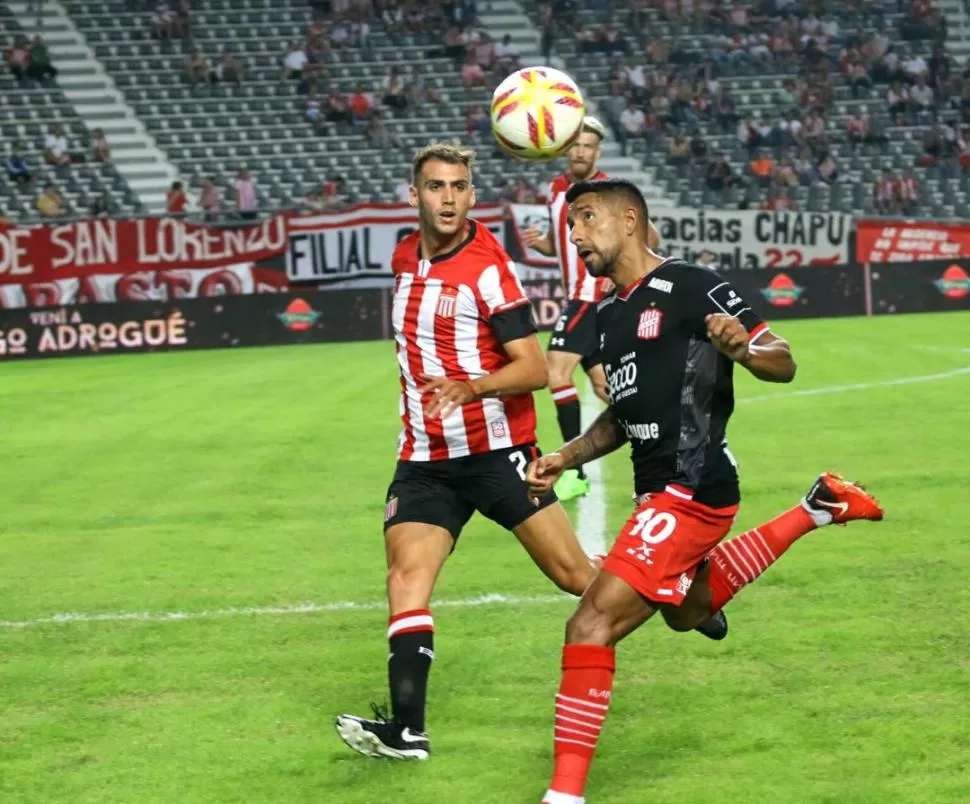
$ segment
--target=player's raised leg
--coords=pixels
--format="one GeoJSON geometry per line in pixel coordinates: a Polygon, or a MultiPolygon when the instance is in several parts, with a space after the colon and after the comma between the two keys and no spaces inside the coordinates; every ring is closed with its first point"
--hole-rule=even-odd
{"type": "Polygon", "coordinates": [[[856,520],[881,521],[884,513],[877,500],[863,488],[832,473],[822,473],[800,503],[766,523],[719,544],[710,553],[706,566],[698,573],[687,597],[680,606],[663,606],[661,610],[667,624],[675,630],[684,631],[707,626],[712,614],[717,615],[725,605],[746,586],[752,583],[780,558],[794,543],[807,533],[830,524],[843,525],[856,520]]]}
{"type": "Polygon", "coordinates": [[[605,571],[598,574],[587,590],[567,625],[566,640],[562,654],[562,675],[555,706],[554,769],[551,784],[543,800],[544,804],[582,804],[587,779],[612,696],[616,644],[652,616],[657,609],[621,578],[605,571]]]}

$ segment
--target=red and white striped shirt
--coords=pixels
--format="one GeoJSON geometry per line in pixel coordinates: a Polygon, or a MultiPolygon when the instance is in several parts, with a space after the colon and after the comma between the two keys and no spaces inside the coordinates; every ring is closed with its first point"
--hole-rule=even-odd
{"type": "Polygon", "coordinates": [[[920,200],[920,193],[918,184],[915,178],[911,177],[906,177],[898,180],[896,184],[896,191],[899,198],[905,202],[914,202],[920,200]]]}
{"type": "MultiPolygon", "coordinates": [[[[609,294],[611,285],[605,278],[598,279],[589,274],[574,244],[569,240],[568,207],[565,196],[572,182],[569,174],[564,174],[554,179],[550,186],[548,193],[552,237],[561,268],[563,284],[568,299],[596,303],[609,294]]],[[[606,178],[606,173],[599,172],[591,178],[596,180],[606,178]]]]}
{"type": "Polygon", "coordinates": [[[469,381],[495,372],[511,361],[490,323],[494,315],[529,303],[509,256],[487,228],[470,220],[468,236],[457,249],[429,260],[419,257],[420,233],[415,231],[397,245],[391,261],[396,283],[392,311],[402,390],[400,408],[403,427],[399,442],[398,459],[406,461],[435,461],[504,449],[536,441],[536,417],[532,394],[481,399],[464,405],[444,418],[429,419],[423,414],[427,401],[418,394],[422,374],[469,381]]]}

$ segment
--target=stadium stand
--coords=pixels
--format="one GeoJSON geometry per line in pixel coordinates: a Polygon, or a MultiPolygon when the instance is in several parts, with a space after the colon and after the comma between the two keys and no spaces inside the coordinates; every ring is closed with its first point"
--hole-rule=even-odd
{"type": "Polygon", "coordinates": [[[0,172],[0,214],[27,222],[40,219],[36,201],[49,182],[62,201],[60,217],[74,217],[79,214],[88,214],[96,199],[107,193],[107,206],[110,211],[130,214],[142,211],[138,199],[112,162],[92,161],[92,134],[57,85],[55,78],[16,77],[9,62],[10,50],[28,46],[33,37],[23,30],[7,6],[0,5],[0,22],[8,61],[0,74],[0,95],[3,99],[3,113],[0,123],[5,160],[17,153],[24,161],[30,180],[18,180],[6,169],[0,172]],[[44,157],[46,139],[56,125],[63,125],[70,152],[76,158],[84,157],[85,162],[59,165],[46,164],[44,157]]]}
{"type": "MultiPolygon", "coordinates": [[[[192,3],[191,36],[160,41],[153,35],[153,14],[124,0],[67,3],[80,30],[190,187],[198,190],[210,174],[224,194],[230,191],[234,175],[244,164],[254,174],[262,209],[291,205],[325,185],[341,184],[345,201],[393,199],[406,178],[411,151],[432,138],[462,138],[486,143],[486,128],[468,118],[469,108],[487,109],[490,76],[478,84],[466,71],[466,87],[456,54],[465,48],[448,44],[454,34],[428,8],[399,22],[382,18],[333,20],[316,30],[312,10],[305,0],[198,0],[192,3]],[[314,88],[301,79],[283,77],[281,62],[290,43],[305,43],[319,30],[319,52],[308,54],[312,62],[319,59],[319,77],[314,88]],[[351,101],[358,87],[379,112],[378,122],[347,121],[327,104],[334,90],[351,101]],[[426,87],[424,94],[405,92],[399,109],[383,103],[383,84],[395,67],[406,86],[417,77],[426,87]],[[237,59],[244,73],[239,81],[208,82],[208,72],[227,52],[237,59]],[[186,57],[196,46],[206,62],[197,61],[195,85],[188,80],[186,57]],[[308,101],[320,108],[319,122],[308,118],[308,101]]],[[[487,146],[475,182],[484,188],[485,200],[495,197],[507,180],[509,162],[487,146]]],[[[549,166],[519,167],[521,177],[537,185],[548,178],[549,166]]]]}
{"type": "MultiPolygon", "coordinates": [[[[970,129],[970,90],[964,93],[965,76],[946,54],[947,17],[928,0],[854,0],[846,3],[775,0],[756,6],[693,0],[632,0],[628,3],[525,0],[545,56],[575,75],[624,144],[672,201],[694,206],[789,208],[970,217],[970,129]],[[892,110],[891,79],[897,76],[912,95],[892,110]],[[923,63],[930,93],[912,75],[923,63]],[[880,187],[891,185],[892,199],[879,199],[880,187]]],[[[297,0],[194,0],[184,5],[146,0],[63,0],[62,4],[112,79],[192,190],[222,197],[222,212],[241,168],[253,173],[259,209],[338,203],[401,198],[411,151],[432,138],[459,138],[477,145],[482,158],[476,180],[484,200],[529,200],[559,166],[513,163],[491,145],[486,112],[490,90],[512,64],[491,41],[468,42],[475,4],[379,4],[378,12],[319,13],[326,4],[297,0]],[[465,17],[466,33],[442,17],[445,6],[465,17]]],[[[6,215],[30,219],[40,186],[52,179],[65,200],[65,214],[83,213],[106,191],[112,212],[141,212],[138,198],[112,164],[90,162],[57,168],[42,162],[43,139],[52,125],[63,122],[76,152],[89,153],[91,133],[58,88],[55,79],[18,81],[7,69],[0,80],[9,108],[2,130],[8,150],[20,142],[33,180],[28,184],[0,175],[6,215]]],[[[24,32],[5,5],[0,14],[8,44],[24,32]]]]}
{"type": "Polygon", "coordinates": [[[962,78],[941,47],[947,31],[946,18],[929,0],[884,3],[859,0],[847,3],[776,0],[757,6],[673,0],[616,4],[556,0],[550,5],[526,0],[531,17],[544,32],[549,52],[562,59],[622,136],[620,117],[630,107],[629,124],[653,130],[627,137],[629,148],[653,168],[670,194],[686,205],[784,208],[793,202],[800,209],[862,213],[875,211],[874,188],[882,176],[899,186],[909,168],[916,167],[916,197],[894,199],[891,211],[968,218],[970,181],[957,156],[970,163],[970,131],[964,136],[960,125],[970,119],[961,102],[962,78]],[[889,79],[897,74],[907,87],[921,58],[933,93],[925,113],[911,100],[895,124],[887,115],[889,79]],[[708,180],[709,157],[722,152],[734,181],[708,180]],[[750,164],[763,158],[772,161],[765,179],[753,173],[750,164]],[[811,136],[810,110],[816,105],[823,127],[811,136]],[[750,146],[739,138],[738,125],[747,120],[752,131],[750,146]],[[861,141],[851,141],[847,129],[853,117],[861,128],[861,141]],[[861,79],[853,89],[848,78],[867,76],[875,82],[871,88],[861,79]],[[795,121],[803,127],[795,138],[785,131],[795,121]],[[878,55],[885,46],[900,59],[878,55]],[[842,68],[856,62],[853,74],[842,68]],[[821,46],[805,47],[812,38],[821,46]]]}

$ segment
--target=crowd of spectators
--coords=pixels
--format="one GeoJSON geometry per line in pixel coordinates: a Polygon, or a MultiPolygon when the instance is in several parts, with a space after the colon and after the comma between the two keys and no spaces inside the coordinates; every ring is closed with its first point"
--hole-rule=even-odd
{"type": "MultiPolygon", "coordinates": [[[[960,74],[941,44],[946,35],[946,18],[929,0],[898,0],[903,16],[894,43],[884,17],[897,9],[897,0],[861,0],[844,4],[839,18],[824,12],[824,4],[797,0],[771,0],[753,7],[710,0],[634,0],[630,13],[635,19],[653,5],[667,22],[688,24],[707,34],[704,53],[691,52],[682,38],[646,41],[629,38],[614,25],[575,25],[573,36],[577,50],[616,53],[605,112],[624,153],[641,140],[650,150],[664,149],[669,165],[702,175],[706,188],[716,194],[730,188],[757,188],[768,193],[765,204],[772,208],[789,208],[796,203],[789,193],[793,187],[841,181],[846,176],[833,145],[888,147],[894,125],[931,125],[920,166],[953,157],[970,170],[970,127],[962,132],[959,122],[970,122],[970,62],[960,74]],[[749,62],[771,74],[790,73],[792,78],[763,103],[761,114],[744,114],[722,77],[728,62],[749,62]],[[837,85],[848,86],[853,99],[865,102],[840,131],[829,122],[837,85]],[[734,151],[748,154],[743,164],[729,159],[708,142],[709,135],[733,133],[737,136],[734,151]],[[932,40],[932,56],[925,60],[908,41],[932,40]]],[[[558,24],[569,21],[576,4],[562,0],[559,8],[539,7],[540,28],[545,14],[558,24]]],[[[640,29],[635,22],[628,26],[632,33],[640,29]]],[[[920,199],[905,197],[910,206],[920,199]]]]}

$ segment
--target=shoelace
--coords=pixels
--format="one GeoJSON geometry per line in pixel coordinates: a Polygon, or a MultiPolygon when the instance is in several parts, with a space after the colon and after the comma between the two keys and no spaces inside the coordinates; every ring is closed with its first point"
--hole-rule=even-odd
{"type": "Polygon", "coordinates": [[[392,719],[388,717],[388,707],[387,703],[382,706],[372,702],[370,705],[371,709],[376,721],[382,723],[391,723],[392,719]]]}

